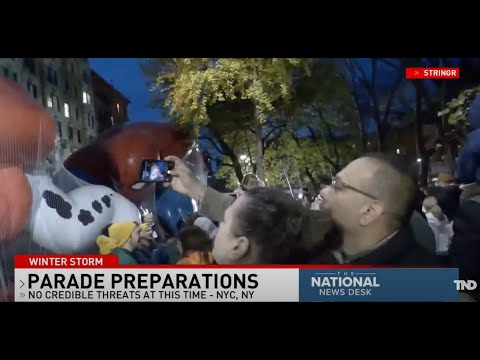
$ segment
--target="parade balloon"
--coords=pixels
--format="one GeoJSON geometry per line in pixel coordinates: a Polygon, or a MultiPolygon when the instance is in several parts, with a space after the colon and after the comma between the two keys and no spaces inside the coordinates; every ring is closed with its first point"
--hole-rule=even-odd
{"type": "Polygon", "coordinates": [[[162,184],[149,184],[140,182],[140,171],[142,160],[147,159],[163,159],[167,156],[173,155],[183,159],[188,167],[203,184],[207,184],[207,172],[200,147],[197,142],[192,142],[186,134],[176,128],[173,124],[151,123],[133,123],[112,130],[104,134],[94,143],[72,154],[65,162],[65,168],[73,174],[89,183],[107,186],[115,190],[137,205],[142,213],[150,212],[159,217],[170,233],[176,234],[177,230],[176,224],[183,218],[194,211],[191,199],[164,188],[162,184]]]}
{"type": "Polygon", "coordinates": [[[45,159],[49,152],[53,149],[56,135],[56,127],[53,120],[47,111],[17,83],[6,79],[0,79],[0,205],[0,242],[15,239],[20,233],[27,223],[31,212],[32,196],[25,173],[33,170],[38,162],[45,159]]]}
{"type": "Polygon", "coordinates": [[[66,254],[99,253],[95,246],[97,237],[105,227],[114,222],[141,221],[141,215],[147,212],[158,213],[171,232],[175,233],[177,221],[193,211],[192,200],[164,188],[162,184],[147,184],[140,182],[140,165],[143,159],[162,159],[171,154],[185,159],[187,165],[202,182],[206,183],[206,171],[200,149],[183,133],[170,124],[148,123],[133,123],[108,131],[91,144],[75,152],[63,164],[56,145],[56,124],[51,116],[32,96],[16,83],[0,78],[0,192],[0,296],[7,296],[13,280],[13,256],[18,253],[53,253],[66,254]],[[52,164],[50,156],[55,150],[54,173],[50,175],[49,168],[52,164]]]}
{"type": "Polygon", "coordinates": [[[65,168],[74,174],[91,183],[100,184],[113,188],[133,202],[140,202],[145,195],[144,185],[140,183],[140,167],[143,159],[160,159],[170,155],[183,157],[192,145],[187,136],[170,124],[152,123],[132,123],[106,132],[92,144],[81,149],[71,155],[64,163],[65,168]]]}

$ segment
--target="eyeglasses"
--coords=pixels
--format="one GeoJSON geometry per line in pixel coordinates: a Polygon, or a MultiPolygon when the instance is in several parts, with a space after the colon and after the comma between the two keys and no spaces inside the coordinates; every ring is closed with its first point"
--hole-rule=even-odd
{"type": "Polygon", "coordinates": [[[357,188],[349,185],[339,179],[333,178],[330,186],[334,189],[337,190],[341,190],[348,189],[361,194],[374,200],[378,200],[376,196],[372,195],[357,188]]]}

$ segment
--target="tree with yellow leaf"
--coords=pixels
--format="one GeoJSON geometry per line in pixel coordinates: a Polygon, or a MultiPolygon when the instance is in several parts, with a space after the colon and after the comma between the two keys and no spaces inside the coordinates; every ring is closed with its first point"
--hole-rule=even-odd
{"type": "Polygon", "coordinates": [[[318,193],[322,185],[326,185],[337,172],[336,167],[342,168],[355,157],[356,152],[351,143],[347,141],[330,142],[316,141],[309,136],[300,138],[291,133],[284,133],[266,154],[265,158],[268,182],[269,186],[286,186],[287,182],[286,178],[293,184],[300,186],[311,185],[318,193]]]}
{"type": "MultiPolygon", "coordinates": [[[[264,159],[265,143],[268,139],[267,135],[271,130],[271,126],[276,123],[276,117],[281,106],[290,100],[292,93],[291,83],[294,77],[308,72],[309,59],[289,58],[164,58],[160,59],[148,59],[144,67],[145,74],[154,80],[152,89],[161,103],[180,125],[192,126],[197,129],[202,126],[211,125],[213,113],[220,107],[238,104],[242,110],[236,116],[238,121],[234,125],[241,129],[252,129],[255,137],[255,160],[256,172],[260,179],[265,179],[264,159]]],[[[219,116],[215,124],[217,129],[225,120],[226,128],[232,128],[232,120],[219,116]]]]}

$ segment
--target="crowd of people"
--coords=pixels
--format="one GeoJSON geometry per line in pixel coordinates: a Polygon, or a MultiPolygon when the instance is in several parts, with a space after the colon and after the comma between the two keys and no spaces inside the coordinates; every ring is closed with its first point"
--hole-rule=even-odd
{"type": "MultiPolygon", "coordinates": [[[[167,156],[167,160],[175,162],[172,181],[164,185],[175,191],[190,197],[199,205],[198,211],[179,223],[177,236],[162,234],[160,239],[154,230],[155,220],[151,214],[144,216],[144,224],[111,224],[97,240],[101,254],[117,253],[122,263],[193,264],[356,264],[426,267],[450,266],[459,268],[462,279],[480,280],[480,248],[479,244],[480,226],[480,186],[475,179],[463,179],[461,186],[456,185],[453,178],[439,176],[435,184],[425,189],[419,187],[402,159],[378,154],[361,156],[349,164],[333,178],[331,184],[322,189],[319,196],[300,201],[284,191],[264,186],[255,176],[247,176],[241,187],[242,191],[232,196],[202,185],[179,158],[167,156]]],[[[461,297],[468,300],[480,300],[478,290],[461,297]]]]}

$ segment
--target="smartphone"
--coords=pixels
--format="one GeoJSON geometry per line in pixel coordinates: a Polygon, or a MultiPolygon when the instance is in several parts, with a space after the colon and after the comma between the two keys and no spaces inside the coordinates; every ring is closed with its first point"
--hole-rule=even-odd
{"type": "Polygon", "coordinates": [[[148,183],[155,182],[170,182],[172,179],[171,171],[174,167],[174,162],[170,161],[158,160],[148,160],[146,159],[142,161],[140,173],[140,182],[144,182],[148,183]]]}

